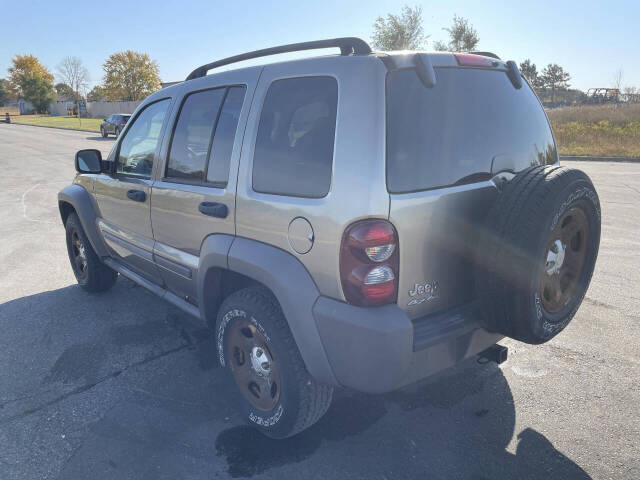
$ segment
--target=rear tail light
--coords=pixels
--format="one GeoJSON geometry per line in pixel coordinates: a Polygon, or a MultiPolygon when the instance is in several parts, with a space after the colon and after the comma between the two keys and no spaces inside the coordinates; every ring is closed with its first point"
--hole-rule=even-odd
{"type": "Polygon", "coordinates": [[[345,297],[349,303],[362,306],[380,305],[395,302],[397,298],[398,256],[398,240],[396,231],[389,221],[377,219],[369,219],[354,223],[347,228],[342,240],[340,259],[340,269],[342,286],[345,297]]]}
{"type": "Polygon", "coordinates": [[[493,67],[492,60],[491,60],[483,56],[473,54],[459,53],[454,53],[454,56],[460,66],[483,67],[493,67]]]}
{"type": "Polygon", "coordinates": [[[126,125],[127,122],[126,121],[122,121],[121,124],[122,126],[126,125]]]}

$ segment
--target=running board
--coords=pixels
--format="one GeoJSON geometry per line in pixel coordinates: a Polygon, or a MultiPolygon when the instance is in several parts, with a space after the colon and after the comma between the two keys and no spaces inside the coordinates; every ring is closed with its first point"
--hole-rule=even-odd
{"type": "Polygon", "coordinates": [[[105,258],[103,263],[135,283],[145,288],[185,312],[201,320],[200,312],[198,308],[165,289],[146,279],[115,260],[111,258],[105,258]]]}

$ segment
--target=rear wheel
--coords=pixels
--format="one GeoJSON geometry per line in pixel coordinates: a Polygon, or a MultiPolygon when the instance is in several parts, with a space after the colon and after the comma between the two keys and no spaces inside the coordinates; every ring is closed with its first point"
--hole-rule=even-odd
{"type": "Polygon", "coordinates": [[[103,126],[100,127],[101,136],[104,138],[108,137],[108,134],[103,126]]]}
{"type": "Polygon", "coordinates": [[[487,328],[524,342],[535,344],[546,342],[564,329],[574,316],[584,297],[594,270],[600,239],[600,208],[598,196],[588,176],[581,171],[557,166],[536,166],[519,173],[514,179],[507,183],[488,215],[484,231],[479,244],[476,278],[476,289],[487,328]]]}
{"type": "Polygon", "coordinates": [[[216,324],[217,349],[221,364],[233,378],[241,397],[240,405],[245,418],[267,436],[274,438],[290,437],[314,424],[325,414],[331,402],[333,389],[329,386],[319,384],[308,373],[278,303],[269,291],[261,287],[250,287],[231,294],[223,303],[219,312],[216,324]]]}
{"type": "Polygon", "coordinates": [[[98,292],[107,290],[113,286],[117,279],[118,274],[101,262],[99,258],[93,249],[83,229],[76,213],[70,213],[65,224],[67,249],[73,271],[79,285],[86,290],[92,292],[98,292]]]}
{"type": "Polygon", "coordinates": [[[120,134],[121,130],[120,127],[116,127],[115,130],[115,134],[116,138],[118,138],[120,134]]]}

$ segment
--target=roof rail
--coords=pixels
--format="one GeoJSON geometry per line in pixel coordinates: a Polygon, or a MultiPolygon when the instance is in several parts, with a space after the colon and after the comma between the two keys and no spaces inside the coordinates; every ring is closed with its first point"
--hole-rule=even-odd
{"type": "Polygon", "coordinates": [[[493,58],[500,60],[501,60],[499,56],[491,52],[477,51],[471,51],[469,52],[465,52],[468,53],[478,55],[480,55],[493,58]]]}
{"type": "Polygon", "coordinates": [[[367,43],[361,39],[356,37],[345,37],[314,41],[284,45],[245,53],[223,59],[203,65],[192,71],[186,79],[187,81],[205,76],[209,70],[222,66],[250,59],[273,55],[290,52],[336,47],[340,48],[341,55],[367,55],[371,53],[371,49],[367,43]]]}

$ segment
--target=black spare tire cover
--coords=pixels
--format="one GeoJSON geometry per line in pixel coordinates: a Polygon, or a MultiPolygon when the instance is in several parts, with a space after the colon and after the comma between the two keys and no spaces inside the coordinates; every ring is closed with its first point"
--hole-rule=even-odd
{"type": "Polygon", "coordinates": [[[535,166],[522,171],[506,184],[489,212],[480,237],[476,259],[475,283],[482,316],[487,329],[527,343],[536,344],[548,341],[565,328],[577,311],[589,285],[593,272],[599,247],[601,214],[598,196],[588,176],[583,171],[557,166],[535,166]]]}

